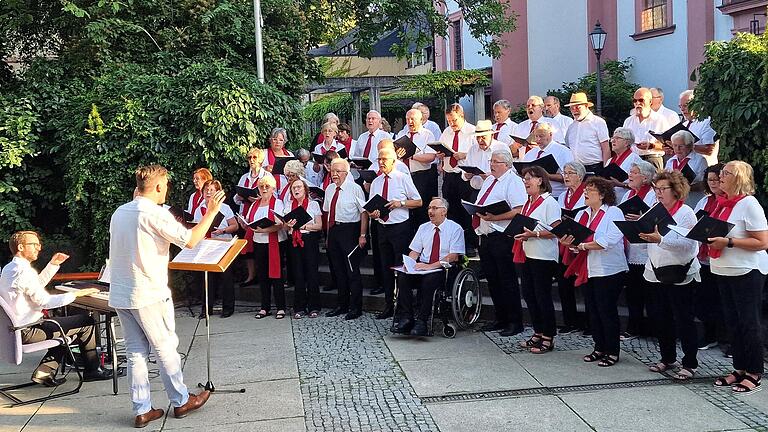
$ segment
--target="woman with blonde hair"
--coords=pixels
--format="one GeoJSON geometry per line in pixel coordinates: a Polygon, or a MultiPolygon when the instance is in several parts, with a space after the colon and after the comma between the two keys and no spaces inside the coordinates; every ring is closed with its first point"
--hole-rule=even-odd
{"type": "MultiPolygon", "coordinates": [[[[265,155],[264,150],[257,148],[252,148],[247,152],[246,157],[249,167],[249,171],[242,175],[239,180],[237,185],[249,189],[257,189],[259,180],[266,177],[272,178],[272,174],[263,169],[262,166],[265,155]]],[[[241,254],[246,256],[245,260],[247,271],[247,276],[246,280],[241,282],[239,286],[248,286],[256,279],[256,268],[255,263],[249,253],[253,251],[252,232],[246,230],[245,235],[248,244],[241,254]]],[[[259,199],[252,196],[244,197],[236,193],[233,197],[233,201],[240,206],[239,213],[244,216],[248,213],[252,204],[259,199]]]]}

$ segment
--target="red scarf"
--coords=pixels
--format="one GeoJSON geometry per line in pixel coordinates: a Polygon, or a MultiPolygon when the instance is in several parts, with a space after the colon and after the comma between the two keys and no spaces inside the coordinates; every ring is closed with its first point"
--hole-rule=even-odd
{"type": "Polygon", "coordinates": [[[676,202],[675,203],[668,211],[671,216],[674,216],[684,203],[685,202],[681,200],[676,202]]]}
{"type": "Polygon", "coordinates": [[[621,155],[617,155],[613,160],[611,163],[615,164],[620,167],[622,163],[626,160],[629,155],[632,154],[632,149],[628,147],[621,155]]]}
{"type": "Polygon", "coordinates": [[[677,159],[672,160],[673,170],[676,171],[681,171],[683,167],[685,167],[687,164],[690,158],[689,157],[685,157],[682,161],[676,158],[677,159]]]}
{"type": "MultiPolygon", "coordinates": [[[[722,197],[717,198],[717,207],[711,212],[711,217],[723,221],[727,221],[735,205],[741,200],[747,196],[745,195],[737,195],[732,198],[722,197]]],[[[710,258],[718,258],[722,255],[722,250],[710,249],[708,251],[710,258]]]]}
{"type": "MultiPolygon", "coordinates": [[[[523,247],[523,242],[520,240],[515,240],[512,251],[513,251],[513,263],[526,263],[526,256],[523,247]]],[[[522,210],[523,216],[530,216],[532,212],[536,210],[544,201],[544,197],[540,196],[531,204],[531,199],[527,200],[522,210]]]]}
{"type": "Polygon", "coordinates": [[[351,150],[352,138],[353,137],[349,136],[346,141],[338,141],[344,146],[346,150],[348,155],[351,154],[350,151],[351,150]]]}
{"type": "MultiPolygon", "coordinates": [[[[304,242],[302,238],[302,234],[300,228],[294,227],[292,234],[292,243],[293,247],[304,247],[304,242]]],[[[306,196],[305,197],[300,205],[307,211],[308,205],[308,200],[306,196]]],[[[292,199],[292,205],[291,210],[296,209],[300,204],[294,199],[292,199]]]]}
{"type": "MultiPolygon", "coordinates": [[[[716,207],[717,201],[718,196],[712,194],[707,197],[707,201],[703,209],[707,214],[711,215],[713,211],[716,207]]],[[[699,260],[706,260],[709,254],[709,249],[707,243],[702,243],[700,246],[698,255],[697,256],[699,260]]]]}
{"type": "MultiPolygon", "coordinates": [[[[587,282],[589,276],[588,273],[588,265],[587,258],[589,251],[587,250],[581,250],[576,256],[565,271],[564,276],[568,277],[573,275],[577,275],[573,286],[579,286],[587,282]]],[[[601,208],[595,217],[589,225],[587,224],[590,212],[584,211],[579,220],[580,225],[588,226],[590,230],[595,231],[600,223],[605,213],[601,208]]],[[[594,240],[594,234],[586,238],[583,243],[587,243],[594,240]]]]}
{"type": "MultiPolygon", "coordinates": [[[[279,279],[281,276],[281,271],[280,256],[278,230],[268,233],[268,277],[272,279],[279,279]]],[[[270,221],[275,221],[274,209],[276,198],[272,196],[269,202],[269,207],[267,217],[270,221]]]]}
{"type": "Polygon", "coordinates": [[[203,193],[199,190],[198,190],[193,194],[192,199],[192,204],[190,214],[194,215],[194,214],[197,209],[201,204],[202,203],[204,198],[203,193]]]}
{"type": "MultiPolygon", "coordinates": [[[[203,216],[204,217],[206,215],[207,209],[206,207],[201,207],[200,210],[201,216],[203,216]]],[[[211,238],[212,236],[212,230],[210,230],[205,234],[205,238],[211,238]]],[[[217,227],[213,227],[214,231],[216,228],[217,227]]]]}
{"type": "Polygon", "coordinates": [[[644,200],[646,196],[651,189],[653,187],[649,184],[647,184],[642,186],[639,190],[639,191],[635,189],[631,189],[630,193],[627,199],[631,198],[637,195],[642,199],[644,200]]]}
{"type": "MultiPolygon", "coordinates": [[[[566,195],[564,200],[565,210],[573,210],[576,205],[583,195],[586,184],[585,182],[582,182],[575,190],[572,194],[570,189],[566,189],[566,195]]],[[[560,244],[559,247],[559,252],[562,259],[562,263],[567,265],[572,261],[573,257],[573,253],[569,250],[567,246],[560,244]]]]}

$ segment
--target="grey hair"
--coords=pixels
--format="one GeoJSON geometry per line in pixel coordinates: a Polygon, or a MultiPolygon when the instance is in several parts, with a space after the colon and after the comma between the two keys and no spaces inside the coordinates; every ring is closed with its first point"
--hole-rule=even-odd
{"type": "Polygon", "coordinates": [[[585,166],[580,162],[575,160],[570,162],[569,162],[564,165],[563,170],[569,168],[573,169],[582,181],[586,174],[586,170],[585,166]]]}
{"type": "Polygon", "coordinates": [[[412,109],[417,109],[422,112],[424,118],[428,118],[430,115],[430,110],[428,106],[427,105],[420,102],[416,102],[412,105],[412,109]]]}
{"type": "Polygon", "coordinates": [[[331,161],[330,166],[332,166],[335,164],[341,164],[345,167],[345,171],[349,173],[350,167],[349,163],[346,159],[338,158],[339,157],[335,158],[331,161]]]}
{"type": "Polygon", "coordinates": [[[286,163],[284,169],[284,173],[286,174],[290,173],[299,176],[303,176],[305,173],[305,168],[301,161],[297,160],[291,160],[286,163]]]}
{"type": "Polygon", "coordinates": [[[380,118],[382,118],[381,113],[379,111],[375,110],[369,110],[366,114],[366,118],[369,114],[374,113],[380,118]]]}
{"type": "Polygon", "coordinates": [[[694,96],[694,90],[690,89],[689,89],[682,92],[679,97],[681,100],[683,97],[687,97],[690,99],[688,100],[693,100],[694,96]]]}
{"type": "Polygon", "coordinates": [[[335,113],[329,112],[328,114],[327,112],[323,118],[323,123],[326,123],[332,119],[334,119],[337,124],[340,121],[338,117],[335,113]]]}
{"type": "Polygon", "coordinates": [[[619,127],[614,130],[614,135],[618,135],[620,138],[628,140],[632,143],[636,142],[635,141],[635,137],[633,131],[629,128],[623,127],[619,127]]]}
{"type": "Polygon", "coordinates": [[[442,206],[447,209],[449,208],[449,204],[447,200],[445,198],[441,197],[435,197],[431,199],[430,202],[434,200],[438,200],[440,201],[442,206]]]}
{"type": "Polygon", "coordinates": [[[528,99],[529,100],[534,100],[535,104],[538,106],[543,106],[544,104],[543,99],[539,96],[535,95],[531,95],[528,99]]]}
{"type": "Polygon", "coordinates": [[[553,129],[551,124],[543,121],[537,123],[535,130],[544,130],[549,133],[553,133],[553,129]]]}
{"type": "Polygon", "coordinates": [[[304,148],[301,148],[296,151],[296,156],[300,158],[311,156],[310,151],[304,148]]]}
{"type": "Polygon", "coordinates": [[[660,87],[654,87],[650,89],[651,91],[656,90],[656,91],[659,95],[663,97],[664,95],[663,89],[660,87]]]}
{"type": "Polygon", "coordinates": [[[692,134],[688,131],[684,130],[681,130],[676,132],[671,136],[670,140],[673,141],[677,139],[682,139],[687,147],[692,147],[694,143],[694,138],[692,134]]]}
{"type": "Polygon", "coordinates": [[[270,138],[273,139],[277,137],[277,135],[282,134],[287,144],[288,139],[287,132],[285,128],[280,127],[276,127],[271,131],[270,138]]]}
{"type": "Polygon", "coordinates": [[[498,156],[502,157],[505,163],[508,168],[513,166],[513,157],[510,151],[509,151],[505,149],[499,149],[501,150],[497,150],[493,151],[491,157],[498,156]]]}
{"type": "Polygon", "coordinates": [[[507,100],[506,99],[503,99],[496,101],[493,106],[494,107],[499,106],[503,108],[508,111],[511,111],[512,107],[511,103],[507,100]]]}
{"type": "Polygon", "coordinates": [[[637,167],[642,175],[646,177],[647,180],[646,183],[651,183],[657,173],[657,167],[650,163],[644,160],[631,164],[631,168],[637,167]]]}

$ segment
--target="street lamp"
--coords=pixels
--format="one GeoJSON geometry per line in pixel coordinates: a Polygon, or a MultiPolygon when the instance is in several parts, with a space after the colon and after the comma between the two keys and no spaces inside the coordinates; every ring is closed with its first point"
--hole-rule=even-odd
{"type": "Polygon", "coordinates": [[[589,34],[589,38],[591,46],[594,51],[597,61],[597,70],[596,93],[596,110],[598,115],[601,115],[601,63],[600,61],[601,53],[604,48],[607,33],[602,28],[598,20],[593,30],[589,34]]]}

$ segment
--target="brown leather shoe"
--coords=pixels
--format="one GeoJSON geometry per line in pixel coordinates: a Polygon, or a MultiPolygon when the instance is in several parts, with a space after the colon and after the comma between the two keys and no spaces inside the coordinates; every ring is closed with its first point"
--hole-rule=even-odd
{"type": "Polygon", "coordinates": [[[146,413],[141,415],[137,415],[135,418],[134,425],[135,428],[143,428],[147,426],[150,422],[158,419],[164,416],[165,412],[161,409],[152,409],[146,413]]]}
{"type": "Polygon", "coordinates": [[[191,412],[200,408],[206,403],[210,396],[210,391],[206,390],[202,390],[198,395],[191,394],[190,392],[188,402],[180,407],[174,407],[174,416],[177,418],[183,418],[191,412]]]}

